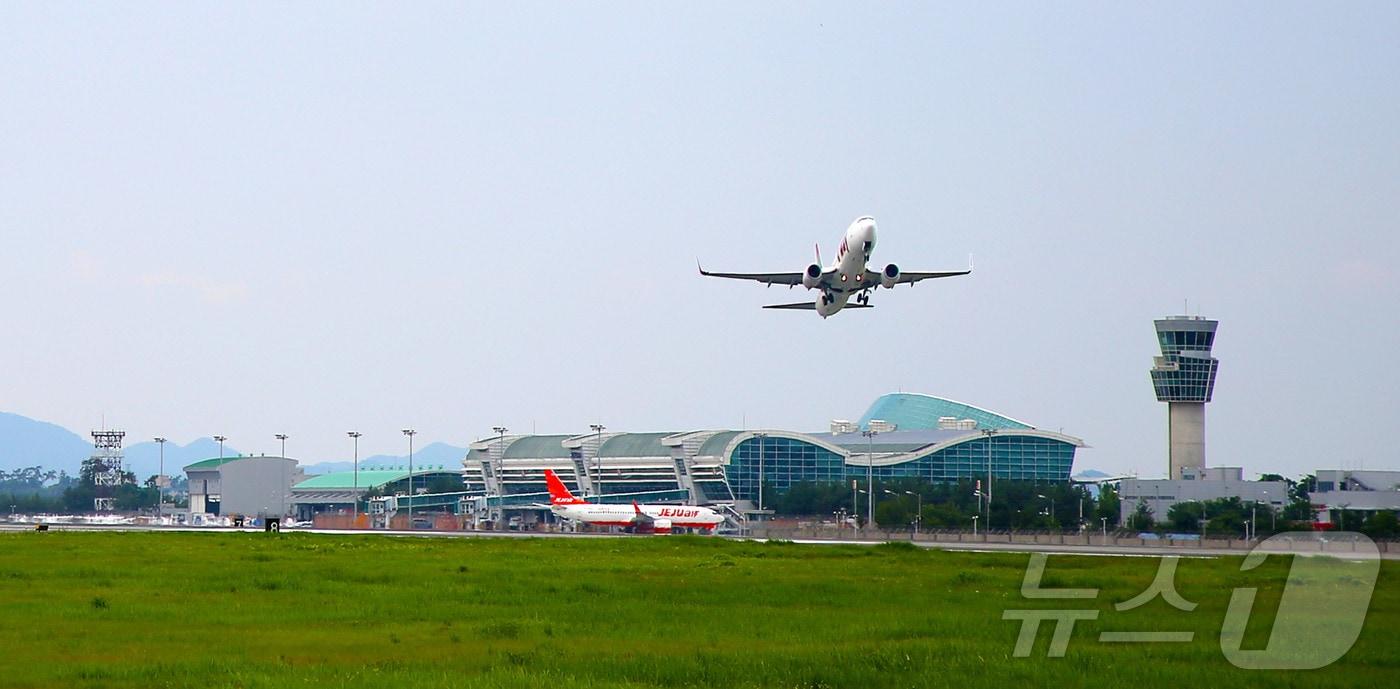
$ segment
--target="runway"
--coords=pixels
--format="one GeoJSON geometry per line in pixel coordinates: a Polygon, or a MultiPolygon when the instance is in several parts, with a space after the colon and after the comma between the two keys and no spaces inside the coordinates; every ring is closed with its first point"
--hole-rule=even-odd
{"type": "MultiPolygon", "coordinates": [[[[923,549],[983,553],[1040,553],[1062,555],[1129,557],[1153,557],[1172,556],[1198,558],[1244,557],[1251,551],[1184,546],[1069,545],[1057,544],[938,542],[924,541],[884,541],[861,539],[793,539],[785,542],[814,546],[854,545],[871,547],[890,542],[909,543],[923,549]]],[[[660,538],[667,537],[624,533],[612,534],[554,532],[354,530],[295,528],[285,532],[348,536],[382,536],[412,538],[494,538],[517,539],[546,538],[584,539],[660,538]]],[[[50,526],[49,533],[69,531],[102,532],[263,533],[259,528],[211,527],[108,524],[64,524],[50,526]]],[[[1313,551],[1280,551],[1271,550],[1270,554],[1319,555],[1347,558],[1353,554],[1346,550],[1321,552],[1313,551]]],[[[33,524],[0,523],[0,531],[11,532],[36,531],[33,524]]],[[[710,537],[741,541],[765,542],[770,539],[728,535],[718,535],[710,537]]],[[[1380,559],[1400,561],[1400,552],[1380,552],[1380,559]]]]}

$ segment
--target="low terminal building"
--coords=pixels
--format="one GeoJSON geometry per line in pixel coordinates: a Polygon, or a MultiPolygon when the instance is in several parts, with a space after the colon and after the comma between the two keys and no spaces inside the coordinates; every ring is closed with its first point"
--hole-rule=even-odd
{"type": "MultiPolygon", "coordinates": [[[[406,495],[410,494],[408,470],[400,468],[378,468],[355,471],[341,471],[309,476],[290,488],[295,517],[299,520],[310,520],[323,513],[335,513],[354,514],[357,501],[365,509],[369,495],[406,495]]],[[[428,467],[413,470],[412,494],[419,495],[426,493],[442,492],[446,489],[461,491],[461,472],[440,467],[428,467]]]]}
{"type": "Polygon", "coordinates": [[[876,479],[913,478],[937,482],[987,478],[1047,481],[1069,481],[1076,449],[1086,446],[1079,438],[1047,430],[978,407],[930,395],[896,393],[879,397],[858,422],[835,421],[828,432],[801,432],[781,430],[699,430],[644,433],[600,432],[552,435],[502,435],[473,442],[463,462],[465,488],[469,494],[501,498],[496,504],[548,504],[544,471],[552,468],[570,489],[581,495],[609,502],[683,502],[734,507],[743,512],[758,506],[760,477],[767,496],[776,495],[801,482],[830,482],[865,477],[870,470],[876,479]]]}
{"type": "MultiPolygon", "coordinates": [[[[1350,470],[1317,470],[1316,475],[1316,489],[1309,495],[1313,508],[1317,512],[1316,521],[1321,528],[1332,528],[1332,511],[1342,511],[1372,513],[1379,511],[1400,511],[1400,471],[1350,470]]],[[[1349,528],[1356,525],[1349,519],[1346,524],[1349,528]]]]}
{"type": "Polygon", "coordinates": [[[198,521],[197,515],[263,517],[282,517],[291,513],[292,500],[291,487],[306,478],[296,460],[282,457],[256,456],[236,456],[202,460],[183,467],[188,479],[189,501],[189,513],[192,521],[198,521]]]}
{"type": "Polygon", "coordinates": [[[1120,524],[1125,524],[1140,504],[1145,504],[1155,521],[1164,521],[1173,505],[1185,502],[1200,502],[1235,497],[1246,503],[1253,502],[1270,505],[1275,510],[1282,509],[1288,499],[1287,484],[1279,481],[1248,481],[1243,479],[1243,469],[1239,467],[1178,467],[1182,479],[1123,479],[1119,486],[1120,508],[1120,524]]]}

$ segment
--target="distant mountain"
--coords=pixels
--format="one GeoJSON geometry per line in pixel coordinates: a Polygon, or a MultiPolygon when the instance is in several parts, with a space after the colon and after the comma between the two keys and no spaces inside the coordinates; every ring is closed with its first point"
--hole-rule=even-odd
{"type": "Polygon", "coordinates": [[[18,468],[39,465],[48,469],[62,470],[74,475],[79,472],[82,461],[91,455],[93,447],[90,441],[62,427],[15,414],[0,412],[0,468],[11,470],[18,468]]]}
{"type": "MultiPolygon", "coordinates": [[[[184,466],[207,459],[219,457],[220,448],[218,442],[210,438],[199,438],[184,446],[172,441],[166,441],[164,451],[164,468],[166,475],[181,475],[184,466]]],[[[127,446],[124,451],[124,458],[127,469],[135,474],[140,482],[148,477],[159,473],[160,463],[160,443],[148,440],[127,446]]],[[[238,456],[240,452],[226,443],[223,448],[224,456],[238,456]]]]}
{"type": "Polygon", "coordinates": [[[1094,469],[1086,469],[1074,475],[1072,478],[1079,480],[1090,480],[1110,477],[1110,474],[1094,469]]]}
{"type": "MultiPolygon", "coordinates": [[[[462,461],[468,449],[439,442],[416,449],[413,456],[414,471],[440,466],[448,470],[460,470],[462,461]]],[[[399,456],[391,455],[375,455],[363,458],[359,462],[360,469],[373,468],[408,467],[408,455],[399,456]]],[[[336,460],[303,465],[308,474],[321,474],[339,471],[351,471],[354,467],[354,460],[336,460]]]]}
{"type": "MultiPolygon", "coordinates": [[[[9,470],[37,465],[51,470],[62,470],[74,475],[79,473],[82,461],[92,455],[93,448],[91,440],[56,425],[15,414],[0,412],[0,469],[9,470]]],[[[185,466],[203,460],[220,456],[220,445],[211,438],[199,438],[185,445],[170,441],[164,443],[164,470],[167,475],[179,475],[185,466]]],[[[161,465],[161,445],[149,439],[128,445],[124,449],[125,466],[141,481],[158,473],[161,465]]],[[[450,470],[459,470],[467,449],[438,442],[415,450],[413,460],[415,470],[441,466],[450,470]]],[[[360,459],[360,468],[391,467],[408,467],[408,455],[375,455],[360,459]]],[[[314,474],[352,470],[353,462],[348,459],[309,464],[302,461],[307,473],[314,474]]],[[[241,453],[226,443],[223,447],[224,456],[237,456],[241,453]]]]}
{"type": "MultiPolygon", "coordinates": [[[[9,469],[39,465],[49,469],[65,471],[73,475],[79,474],[82,461],[93,455],[93,446],[91,440],[56,425],[15,414],[0,412],[0,468],[9,469]]],[[[200,438],[186,445],[170,442],[165,443],[164,463],[166,474],[178,474],[185,465],[201,460],[219,456],[219,444],[210,438],[200,438]]],[[[158,443],[149,440],[128,445],[124,449],[125,467],[141,480],[158,473],[160,465],[160,448],[158,443]]],[[[224,453],[228,456],[236,456],[239,450],[225,444],[224,453]]]]}

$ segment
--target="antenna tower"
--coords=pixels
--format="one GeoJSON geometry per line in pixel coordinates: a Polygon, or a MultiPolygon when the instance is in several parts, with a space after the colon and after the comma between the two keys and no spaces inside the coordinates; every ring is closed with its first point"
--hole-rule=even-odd
{"type": "Polygon", "coordinates": [[[114,510],[116,488],[125,481],[122,444],[125,432],[117,430],[94,430],[91,434],[94,440],[94,452],[84,464],[84,473],[91,476],[95,489],[94,510],[98,512],[110,512],[114,510]]]}

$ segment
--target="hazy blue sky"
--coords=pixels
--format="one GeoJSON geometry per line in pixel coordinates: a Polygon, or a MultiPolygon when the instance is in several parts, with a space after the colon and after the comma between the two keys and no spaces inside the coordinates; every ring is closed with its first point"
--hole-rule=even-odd
{"type": "Polygon", "coordinates": [[[1208,462],[1296,473],[1338,465],[1400,468],[1394,439],[1400,405],[1400,3],[914,4],[476,4],[2,3],[0,11],[0,272],[4,277],[0,408],[86,431],[105,418],[137,437],[227,435],[240,450],[275,451],[274,432],[290,433],[289,454],[313,461],[348,456],[347,429],[363,431],[362,454],[405,451],[399,428],[414,425],[425,441],[469,442],[501,423],[516,431],[573,432],[600,421],[615,429],[660,430],[750,426],[821,430],[831,418],[856,418],[876,395],[898,389],[945,395],[1087,439],[1076,466],[1164,474],[1167,410],[1154,400],[1147,372],[1156,349],[1151,320],[1183,308],[1220,319],[1216,400],[1208,409],[1208,462]],[[759,305],[811,295],[697,277],[694,263],[732,270],[801,270],[818,241],[829,258],[847,222],[869,212],[881,222],[876,260],[912,269],[961,267],[975,251],[976,274],[875,296],[877,308],[822,320],[809,313],[760,311],[759,305]]]}

